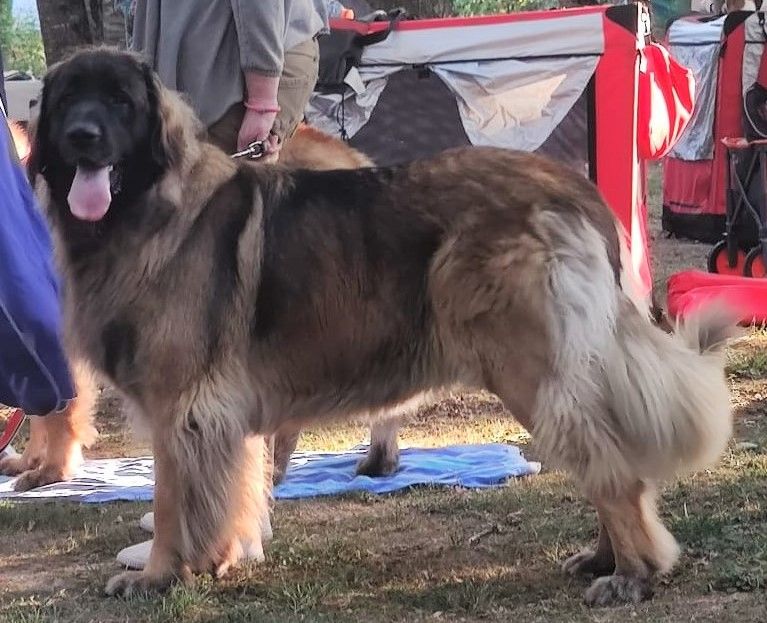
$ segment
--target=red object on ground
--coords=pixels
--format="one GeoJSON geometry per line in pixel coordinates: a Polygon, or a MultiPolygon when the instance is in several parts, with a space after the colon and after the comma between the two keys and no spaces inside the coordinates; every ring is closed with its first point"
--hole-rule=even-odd
{"type": "Polygon", "coordinates": [[[756,256],[751,263],[750,270],[750,276],[754,278],[763,278],[767,277],[767,267],[764,262],[763,258],[761,254],[761,250],[759,250],[759,255],[756,256]]]}
{"type": "Polygon", "coordinates": [[[720,299],[738,313],[741,324],[762,323],[767,321],[767,281],[732,275],[720,275],[694,270],[673,274],[668,281],[668,312],[671,319],[683,318],[703,306],[720,299]]]}
{"type": "Polygon", "coordinates": [[[7,420],[5,428],[0,436],[0,454],[8,447],[23,423],[25,418],[24,412],[20,409],[15,409],[7,420]]]}

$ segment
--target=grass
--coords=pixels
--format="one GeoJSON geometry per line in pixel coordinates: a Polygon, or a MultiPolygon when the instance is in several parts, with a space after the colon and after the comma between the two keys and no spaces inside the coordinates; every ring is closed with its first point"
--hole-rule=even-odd
{"type": "MultiPolygon", "coordinates": [[[[330,621],[543,621],[549,623],[581,621],[764,621],[767,614],[764,591],[767,580],[767,453],[767,426],[759,396],[767,396],[767,380],[735,375],[731,367],[733,394],[740,405],[736,438],[718,468],[683,479],[664,490],[660,512],[684,549],[678,568],[659,584],[655,600],[635,607],[589,610],[580,602],[586,583],[564,577],[557,567],[562,558],[587,545],[595,536],[595,514],[563,474],[552,472],[487,491],[427,488],[383,497],[360,495],[328,500],[277,503],[275,513],[275,534],[266,563],[239,570],[220,582],[204,576],[189,587],[177,587],[159,599],[112,600],[101,596],[105,580],[117,570],[112,557],[118,549],[144,537],[136,525],[147,504],[74,505],[0,503],[0,622],[13,623],[36,621],[97,622],[330,621]],[[742,441],[753,445],[741,450],[742,441]]],[[[518,435],[518,428],[507,418],[505,434],[499,430],[498,405],[489,395],[454,396],[437,407],[437,421],[422,413],[414,419],[408,433],[416,444],[452,443],[483,434],[518,435]],[[466,416],[470,411],[479,415],[472,423],[466,416]],[[462,405],[461,417],[450,417],[462,405]]],[[[327,439],[328,432],[319,431],[302,439],[305,448],[327,439]]],[[[350,428],[345,447],[358,443],[365,428],[350,428]]],[[[748,341],[730,356],[739,363],[749,351],[748,341]]]]}
{"type": "Polygon", "coordinates": [[[729,373],[742,378],[758,379],[767,376],[767,353],[757,353],[751,356],[739,358],[729,364],[727,369],[729,373]]]}
{"type": "MultiPolygon", "coordinates": [[[[727,370],[737,413],[736,436],[718,467],[671,484],[663,492],[659,511],[684,550],[675,571],[658,584],[655,599],[642,605],[592,610],[581,604],[586,582],[565,577],[558,569],[560,560],[590,544],[596,535],[595,514],[564,475],[552,471],[499,488],[481,491],[428,488],[387,496],[356,495],[326,500],[276,503],[274,539],[268,548],[266,563],[242,568],[220,582],[204,576],[188,587],[177,587],[159,599],[108,600],[102,593],[106,580],[118,570],[113,556],[119,549],[144,538],[137,520],[150,507],[141,503],[100,505],[0,503],[0,622],[122,623],[127,622],[248,623],[332,622],[337,623],[520,621],[527,623],[717,622],[764,623],[767,617],[767,330],[756,330],[730,350],[727,370]]],[[[505,441],[523,444],[526,454],[535,457],[534,444],[503,410],[496,398],[485,394],[454,395],[412,418],[403,432],[404,444],[427,446],[483,441],[505,441]]],[[[686,266],[702,266],[706,247],[662,239],[655,226],[655,270],[659,285],[667,274],[686,266]]],[[[99,415],[100,428],[106,431],[94,454],[128,455],[146,453],[146,448],[132,443],[123,431],[115,401],[106,392],[99,415]]],[[[339,449],[354,446],[367,438],[367,427],[351,425],[305,433],[300,444],[303,449],[339,449]]],[[[650,170],[651,205],[659,206],[659,171],[657,165],[650,170]]],[[[657,208],[650,217],[657,226],[657,208]]]]}

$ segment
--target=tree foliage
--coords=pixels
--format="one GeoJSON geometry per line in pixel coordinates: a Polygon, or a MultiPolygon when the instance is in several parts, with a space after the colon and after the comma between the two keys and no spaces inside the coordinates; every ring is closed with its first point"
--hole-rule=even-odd
{"type": "Polygon", "coordinates": [[[456,13],[460,15],[481,15],[486,14],[509,13],[532,10],[553,8],[560,4],[555,0],[453,0],[453,7],[456,13]]]}
{"type": "MultiPolygon", "coordinates": [[[[400,6],[406,9],[411,16],[421,18],[440,17],[462,15],[477,15],[514,12],[557,7],[561,3],[557,0],[382,0],[368,2],[375,8],[389,9],[400,6]]],[[[590,0],[590,3],[598,3],[599,0],[590,0]]],[[[562,0],[562,2],[573,1],[575,0],[562,0]]]]}
{"type": "Polygon", "coordinates": [[[0,0],[0,48],[2,49],[5,69],[16,69],[30,72],[37,76],[43,75],[45,68],[45,57],[42,38],[35,19],[31,16],[22,16],[14,18],[11,9],[11,0],[0,0]]]}

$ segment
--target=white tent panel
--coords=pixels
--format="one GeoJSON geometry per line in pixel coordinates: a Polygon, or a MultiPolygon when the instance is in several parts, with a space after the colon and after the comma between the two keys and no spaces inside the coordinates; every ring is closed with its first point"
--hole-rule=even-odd
{"type": "Polygon", "coordinates": [[[745,39],[744,56],[742,66],[742,86],[744,94],[756,81],[761,61],[762,52],[764,48],[765,36],[763,28],[759,21],[759,14],[754,13],[745,20],[745,39]]]}
{"type": "Polygon", "coordinates": [[[706,22],[696,20],[679,19],[673,22],[668,31],[669,50],[675,59],[693,72],[696,88],[696,95],[693,113],[687,128],[669,154],[672,157],[683,160],[695,161],[713,159],[714,145],[711,129],[714,123],[716,103],[716,91],[718,79],[718,65],[720,56],[725,16],[706,22]]]}
{"type": "Polygon", "coordinates": [[[394,30],[383,42],[368,47],[363,54],[362,65],[381,64],[423,64],[554,55],[600,55],[604,50],[603,19],[601,13],[585,13],[552,18],[468,25],[458,20],[456,25],[431,28],[394,30]]]}
{"type": "MultiPolygon", "coordinates": [[[[308,123],[329,134],[336,136],[342,126],[348,138],[352,138],[368,121],[388,80],[384,77],[365,81],[355,79],[353,88],[347,90],[343,95],[335,93],[328,94],[315,92],[312,96],[305,111],[306,119],[308,123]]],[[[352,70],[356,78],[360,77],[356,70],[352,70]]]]}
{"type": "Polygon", "coordinates": [[[709,43],[712,44],[719,44],[722,37],[722,32],[726,15],[724,15],[716,19],[707,22],[703,22],[696,20],[690,20],[680,19],[673,22],[670,27],[667,36],[670,45],[697,45],[709,43]]]}
{"type": "Polygon", "coordinates": [[[456,96],[464,129],[472,144],[502,147],[534,152],[540,147],[564,118],[586,88],[598,62],[598,57],[574,57],[533,60],[468,63],[436,66],[434,70],[448,85],[456,96]]]}

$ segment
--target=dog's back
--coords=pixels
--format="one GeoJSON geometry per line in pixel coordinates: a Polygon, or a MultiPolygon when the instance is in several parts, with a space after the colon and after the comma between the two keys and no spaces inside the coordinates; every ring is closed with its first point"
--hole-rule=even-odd
{"type": "Polygon", "coordinates": [[[292,168],[304,168],[316,170],[350,169],[373,166],[372,161],[361,152],[353,148],[343,141],[303,123],[298,128],[294,136],[287,140],[279,155],[279,163],[292,168]]]}

